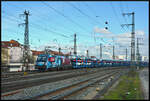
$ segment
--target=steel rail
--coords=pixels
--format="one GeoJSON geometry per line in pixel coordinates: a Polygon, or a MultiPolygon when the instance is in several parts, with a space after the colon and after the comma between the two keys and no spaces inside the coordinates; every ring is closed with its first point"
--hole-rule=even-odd
{"type": "Polygon", "coordinates": [[[89,86],[90,85],[95,84],[93,83],[100,81],[98,80],[102,80],[111,76],[115,73],[116,73],[116,71],[112,73],[112,71],[105,74],[108,74],[103,76],[102,75],[96,76],[98,77],[93,77],[83,81],[81,81],[75,84],[71,85],[67,87],[64,88],[66,89],[62,88],[55,91],[54,92],[49,92],[50,94],[46,94],[44,96],[44,94],[37,97],[39,98],[32,98],[35,100],[40,100],[38,99],[43,100],[44,99],[51,100],[55,100],[64,98],[66,96],[72,95],[71,94],[76,92],[84,88],[89,86]],[[52,94],[53,96],[50,96],[51,94],[52,93],[55,93],[56,91],[59,92],[59,93],[55,95],[52,94]],[[64,89],[65,90],[60,92],[61,91],[60,90],[64,89]],[[100,78],[96,80],[95,78],[100,78]],[[67,88],[71,88],[72,89],[67,89],[67,88]],[[62,92],[64,93],[61,93],[62,92]]]}
{"type": "Polygon", "coordinates": [[[4,93],[10,91],[19,89],[23,88],[30,87],[37,85],[39,85],[50,82],[54,82],[59,80],[63,80],[69,78],[85,75],[89,74],[90,72],[93,73],[98,72],[98,71],[102,71],[104,70],[100,69],[97,71],[95,70],[95,72],[92,68],[93,71],[89,71],[85,69],[86,70],[82,72],[78,71],[74,72],[70,72],[69,74],[65,74],[65,72],[63,76],[61,75],[63,74],[50,76],[37,78],[35,79],[36,78],[28,80],[15,81],[11,82],[1,83],[2,85],[1,84],[2,88],[1,91],[4,93]]]}
{"type": "Polygon", "coordinates": [[[36,78],[39,77],[49,75],[49,76],[54,75],[66,73],[77,71],[83,71],[81,70],[77,69],[79,70],[70,70],[64,71],[50,72],[45,72],[41,73],[37,74],[39,73],[33,74],[28,74],[23,76],[8,78],[1,78],[2,82],[8,82],[21,80],[26,79],[36,78]]]}

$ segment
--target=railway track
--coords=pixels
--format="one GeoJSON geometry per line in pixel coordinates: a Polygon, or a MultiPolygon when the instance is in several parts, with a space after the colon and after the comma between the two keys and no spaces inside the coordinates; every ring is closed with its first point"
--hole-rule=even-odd
{"type": "MultiPolygon", "coordinates": [[[[26,75],[22,74],[24,72],[20,73],[20,72],[17,74],[18,73],[13,74],[15,73],[8,73],[8,74],[12,75],[20,75],[18,76],[13,76],[8,78],[4,78],[2,77],[1,79],[2,83],[6,82],[10,82],[24,80],[26,79],[37,78],[45,76],[49,76],[61,74],[66,73],[78,71],[80,72],[81,70],[81,72],[87,69],[85,68],[81,68],[83,69],[76,69],[70,70],[60,71],[56,71],[50,72],[52,71],[42,72],[38,72],[38,71],[34,73],[27,73],[26,75]]],[[[99,68],[102,69],[108,69],[106,68],[99,68]]],[[[118,68],[114,68],[112,69],[116,69],[118,68]]]]}
{"type": "MultiPolygon", "coordinates": [[[[56,80],[55,82],[49,82],[48,87],[51,87],[46,89],[50,89],[51,93],[53,91],[57,91],[59,89],[63,90],[61,89],[68,86],[70,86],[70,84],[71,82],[72,84],[71,85],[73,85],[74,83],[74,85],[79,83],[80,84],[84,83],[85,86],[87,84],[88,86],[88,83],[94,81],[92,80],[96,80],[94,79],[98,77],[101,78],[102,76],[106,76],[104,75],[108,73],[107,72],[111,73],[114,72],[112,71],[117,72],[121,70],[122,72],[122,69],[119,70],[119,69],[111,70],[110,68],[109,70],[105,71],[107,70],[101,71],[103,70],[99,71],[95,70],[98,72],[92,73],[88,73],[88,75],[84,75],[76,76],[60,80],[59,79],[55,85],[56,80]],[[64,87],[62,87],[61,83],[62,85],[65,81],[66,83],[62,86],[64,87]],[[69,82],[69,79],[73,81],[71,81],[69,82]],[[74,80],[77,79],[79,80],[74,80]],[[60,87],[58,86],[61,85],[60,87]],[[62,82],[60,82],[61,80],[62,82]],[[53,85],[50,85],[51,84],[53,85]],[[54,88],[56,89],[53,89],[54,88]]],[[[41,92],[32,93],[34,94],[30,94],[28,95],[40,94],[42,94],[40,93],[44,91],[39,91],[41,92]]],[[[23,98],[24,99],[28,99],[26,98],[21,97],[21,100],[23,98]]],[[[10,95],[8,94],[3,94],[3,96],[6,95],[10,95]]],[[[44,87],[47,85],[45,84],[42,86],[44,87]]],[[[80,87],[78,86],[80,85],[76,86],[76,87],[80,87]]],[[[21,89],[16,90],[18,91],[21,89]]],[[[38,85],[33,85],[36,86],[38,85]]],[[[39,87],[34,87],[37,88],[39,87]]],[[[41,89],[42,90],[45,88],[41,89]]],[[[15,92],[10,92],[13,93],[15,92]]],[[[41,83],[40,85],[42,85],[41,83]]],[[[41,86],[40,88],[42,88],[41,86]]],[[[55,98],[54,96],[53,98],[55,98]]]]}
{"type": "Polygon", "coordinates": [[[37,78],[45,76],[49,76],[63,74],[72,72],[79,71],[79,72],[85,70],[85,69],[80,70],[80,69],[76,70],[72,70],[60,71],[47,72],[37,73],[29,74],[21,76],[14,77],[8,78],[1,78],[3,84],[5,82],[10,82],[22,80],[34,78],[37,78]]]}
{"type": "MultiPolygon", "coordinates": [[[[24,72],[5,72],[3,73],[2,71],[1,76],[1,78],[2,80],[14,78],[23,77],[25,75],[24,72]]],[[[41,73],[47,73],[48,71],[48,73],[52,72],[59,72],[55,70],[55,71],[54,70],[46,71],[42,72],[37,70],[32,70],[34,71],[28,71],[25,73],[29,75],[34,74],[41,74],[39,73],[43,74],[41,73]]],[[[74,69],[70,69],[72,68],[69,69],[65,70],[67,69],[58,70],[62,72],[63,71],[74,70],[74,69]]],[[[104,69],[106,68],[104,67],[99,67],[104,69]]],[[[118,67],[113,67],[114,69],[118,67]]],[[[84,69],[86,68],[81,68],[84,69]]],[[[76,70],[78,69],[75,69],[75,71],[76,70]]]]}
{"type": "Polygon", "coordinates": [[[105,70],[106,69],[98,68],[94,68],[89,70],[85,69],[81,69],[69,71],[67,72],[68,71],[58,72],[60,73],[54,72],[56,73],[50,72],[53,74],[46,73],[46,75],[37,74],[33,76],[22,77],[16,78],[11,79],[13,80],[8,79],[4,81],[8,81],[6,82],[2,82],[1,85],[1,92],[3,93],[15,90],[24,88],[29,87],[36,86],[34,85],[39,85],[50,82],[53,82],[66,79],[69,78],[71,78],[77,76],[88,75],[90,73],[94,73],[96,72],[105,70]],[[13,81],[14,80],[16,81],[13,81]]]}
{"type": "Polygon", "coordinates": [[[104,95],[102,94],[105,94],[110,87],[120,78],[120,76],[125,74],[128,73],[129,70],[125,71],[121,71],[107,78],[105,78],[94,83],[90,85],[89,86],[82,89],[76,92],[71,94],[68,96],[66,96],[60,99],[67,100],[99,100],[100,97],[104,95]]]}
{"type": "Polygon", "coordinates": [[[36,97],[30,99],[35,100],[52,100],[63,99],[68,96],[69,96],[74,93],[93,84],[99,81],[107,78],[115,74],[116,73],[118,72],[114,72],[110,71],[112,72],[106,73],[106,74],[102,76],[103,75],[100,75],[96,77],[91,78],[86,80],[81,81],[75,84],[67,86],[67,87],[62,88],[55,91],[50,92],[45,94],[39,95],[36,97]]]}
{"type": "MultiPolygon", "coordinates": [[[[15,77],[24,76],[24,72],[20,72],[22,71],[18,72],[5,72],[3,73],[2,71],[1,76],[1,78],[11,78],[15,77]]],[[[55,72],[56,70],[55,71],[52,69],[48,71],[42,71],[36,70],[26,71],[27,74],[33,74],[40,73],[51,72],[55,72]]],[[[67,70],[72,70],[71,66],[69,66],[68,65],[67,70]]],[[[67,69],[65,67],[64,69],[60,69],[59,71],[63,71],[67,69]]]]}
{"type": "MultiPolygon", "coordinates": [[[[69,97],[74,95],[80,91],[80,90],[88,88],[90,85],[93,85],[98,82],[111,78],[113,75],[114,77],[117,76],[121,75],[122,71],[120,70],[118,71],[110,71],[104,74],[98,75],[92,78],[90,78],[86,80],[81,81],[75,84],[70,85],[56,90],[49,92],[48,92],[44,94],[38,95],[34,97],[30,98],[26,98],[29,100],[63,100],[69,98],[69,97]]],[[[103,91],[103,93],[105,89],[106,91],[106,86],[103,91]]],[[[108,86],[111,84],[107,85],[108,86]]]]}
{"type": "MultiPolygon", "coordinates": [[[[4,72],[6,73],[1,73],[1,78],[10,78],[14,77],[23,76],[24,74],[24,72],[4,72]]],[[[41,73],[39,71],[35,70],[33,71],[28,71],[25,73],[30,74],[41,73]]]]}

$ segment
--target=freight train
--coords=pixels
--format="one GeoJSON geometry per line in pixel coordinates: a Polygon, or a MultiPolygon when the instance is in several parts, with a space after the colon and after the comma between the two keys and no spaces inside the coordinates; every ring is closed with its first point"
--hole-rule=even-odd
{"type": "MultiPolygon", "coordinates": [[[[40,54],[40,56],[39,54],[35,65],[35,69],[42,70],[42,71],[55,69],[59,70],[61,69],[78,68],[93,68],[97,67],[101,68],[102,67],[114,67],[125,66],[129,66],[131,65],[131,61],[117,60],[106,60],[102,59],[102,60],[96,58],[92,58],[76,56],[68,57],[55,55],[47,54],[40,54]]],[[[148,66],[148,62],[141,62],[140,61],[139,66],[148,66]]],[[[137,62],[133,62],[132,65],[137,66],[137,62]]]]}

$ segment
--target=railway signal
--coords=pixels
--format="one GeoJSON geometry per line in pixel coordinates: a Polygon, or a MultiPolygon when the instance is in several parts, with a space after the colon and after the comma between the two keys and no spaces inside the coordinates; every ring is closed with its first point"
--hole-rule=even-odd
{"type": "MultiPolygon", "coordinates": [[[[108,25],[108,22],[106,20],[105,24],[108,25]]],[[[108,27],[105,27],[106,30],[108,30],[108,27]]]]}

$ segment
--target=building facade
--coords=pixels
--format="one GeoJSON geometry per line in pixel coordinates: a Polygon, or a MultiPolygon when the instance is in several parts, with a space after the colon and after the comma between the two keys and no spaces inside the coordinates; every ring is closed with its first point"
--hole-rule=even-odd
{"type": "Polygon", "coordinates": [[[148,61],[148,57],[146,56],[141,56],[141,60],[144,61],[148,61]]]}
{"type": "MultiPolygon", "coordinates": [[[[4,50],[8,52],[9,55],[7,55],[8,61],[8,63],[18,63],[22,62],[23,56],[23,45],[21,45],[18,41],[12,40],[8,41],[2,41],[1,44],[2,42],[1,47],[4,49],[1,51],[5,51],[4,50]]],[[[6,60],[3,54],[1,55],[3,55],[2,60],[6,60]]],[[[32,54],[31,50],[29,54],[32,55],[32,54]]]]}
{"type": "Polygon", "coordinates": [[[9,48],[1,47],[1,61],[2,65],[8,65],[10,61],[10,49],[9,48]]]}

